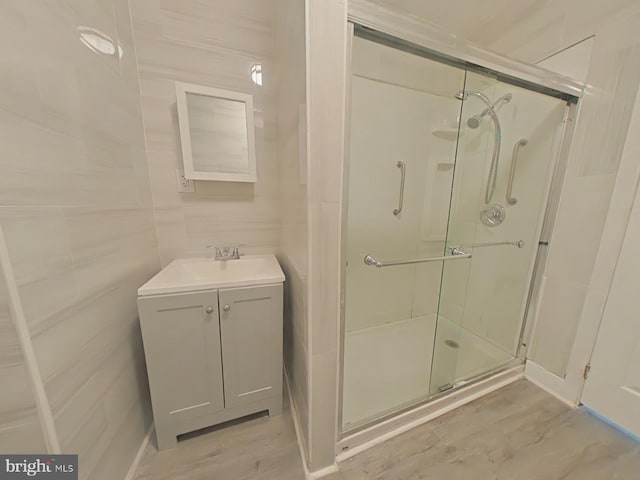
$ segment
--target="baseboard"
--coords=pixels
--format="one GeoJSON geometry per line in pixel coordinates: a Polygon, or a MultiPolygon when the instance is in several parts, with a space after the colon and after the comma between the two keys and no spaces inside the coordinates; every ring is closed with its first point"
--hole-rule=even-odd
{"type": "Polygon", "coordinates": [[[306,478],[309,478],[309,472],[307,462],[306,442],[304,438],[299,417],[291,387],[289,375],[285,366],[284,369],[285,384],[289,401],[289,406],[294,425],[295,432],[300,455],[306,478]]]}
{"type": "Polygon", "coordinates": [[[135,457],[124,480],[134,480],[136,471],[139,465],[145,451],[149,443],[151,438],[154,431],[154,426],[152,422],[147,433],[143,439],[141,444],[135,457]]]}
{"type": "Polygon", "coordinates": [[[298,445],[306,480],[315,480],[336,472],[339,470],[337,463],[319,470],[314,471],[310,471],[308,466],[307,459],[306,441],[303,435],[300,420],[293,395],[289,376],[286,367],[284,368],[285,376],[285,383],[289,399],[289,403],[298,445]]]}
{"type": "Polygon", "coordinates": [[[314,480],[319,479],[326,476],[339,471],[339,467],[337,463],[334,464],[319,470],[310,472],[305,469],[306,480],[314,480]]]}
{"type": "Polygon", "coordinates": [[[538,364],[529,360],[526,361],[524,375],[526,379],[556,398],[572,408],[577,406],[575,399],[573,401],[566,391],[567,389],[566,382],[563,378],[559,377],[538,364]]]}

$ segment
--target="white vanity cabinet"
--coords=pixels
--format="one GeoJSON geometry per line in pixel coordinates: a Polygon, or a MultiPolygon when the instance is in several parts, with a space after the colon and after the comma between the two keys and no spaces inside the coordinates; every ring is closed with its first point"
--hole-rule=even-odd
{"type": "Polygon", "coordinates": [[[282,329],[283,287],[281,283],[211,289],[201,291],[147,294],[154,279],[139,290],[138,306],[151,395],[157,441],[159,450],[171,448],[176,445],[178,435],[268,409],[270,415],[280,415],[282,407],[282,329]]]}

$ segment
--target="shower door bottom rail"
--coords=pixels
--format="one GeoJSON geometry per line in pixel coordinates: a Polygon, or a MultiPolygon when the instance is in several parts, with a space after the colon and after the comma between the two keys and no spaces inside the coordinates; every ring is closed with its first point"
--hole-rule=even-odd
{"type": "Polygon", "coordinates": [[[391,266],[415,264],[460,259],[467,259],[472,257],[472,253],[467,253],[463,250],[459,248],[454,248],[451,255],[416,259],[392,261],[381,261],[372,255],[368,254],[363,259],[364,263],[369,266],[373,266],[380,268],[391,266]]]}

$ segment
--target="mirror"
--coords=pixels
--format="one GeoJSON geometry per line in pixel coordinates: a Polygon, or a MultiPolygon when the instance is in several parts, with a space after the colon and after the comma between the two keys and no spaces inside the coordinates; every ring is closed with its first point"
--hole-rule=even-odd
{"type": "Polygon", "coordinates": [[[254,137],[253,104],[252,95],[209,87],[176,82],[176,92],[178,116],[185,174],[187,179],[245,182],[257,182],[254,137]]]}

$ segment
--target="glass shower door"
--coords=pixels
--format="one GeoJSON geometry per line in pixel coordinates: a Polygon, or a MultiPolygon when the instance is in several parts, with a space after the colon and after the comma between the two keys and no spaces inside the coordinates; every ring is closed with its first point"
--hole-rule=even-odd
{"type": "Polygon", "coordinates": [[[552,173],[561,139],[566,105],[562,100],[501,82],[488,75],[468,71],[461,114],[461,125],[446,242],[449,253],[456,248],[473,256],[466,262],[444,262],[442,274],[435,341],[430,381],[430,394],[436,394],[508,364],[518,356],[527,300],[552,173]]]}
{"type": "Polygon", "coordinates": [[[464,88],[465,70],[394,49],[356,36],[353,43],[351,90],[351,129],[345,240],[346,267],[345,272],[343,404],[342,415],[343,430],[352,429],[429,397],[430,366],[432,358],[442,267],[442,262],[416,263],[415,259],[446,256],[446,236],[461,105],[454,94],[464,88]],[[409,262],[387,267],[377,267],[375,262],[409,262]],[[368,255],[376,259],[367,265],[364,260],[368,255]]]}
{"type": "Polygon", "coordinates": [[[344,334],[342,408],[342,432],[351,431],[428,399],[432,396],[506,365],[518,357],[527,299],[553,167],[562,134],[565,101],[499,81],[493,77],[396,49],[357,35],[353,38],[352,60],[350,145],[344,225],[344,334]]]}

